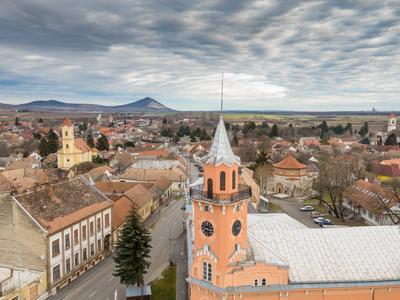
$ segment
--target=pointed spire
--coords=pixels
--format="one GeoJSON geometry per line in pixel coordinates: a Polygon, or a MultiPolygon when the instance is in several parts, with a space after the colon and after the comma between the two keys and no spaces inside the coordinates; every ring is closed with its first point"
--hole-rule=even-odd
{"type": "Polygon", "coordinates": [[[240,158],[237,156],[235,156],[232,150],[225,127],[224,121],[222,116],[220,116],[219,122],[214,136],[212,144],[206,163],[211,163],[215,165],[222,163],[222,162],[231,165],[235,162],[240,164],[240,158]]]}

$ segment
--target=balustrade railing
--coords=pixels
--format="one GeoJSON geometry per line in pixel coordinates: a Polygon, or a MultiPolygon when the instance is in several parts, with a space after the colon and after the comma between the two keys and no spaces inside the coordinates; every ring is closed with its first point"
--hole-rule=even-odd
{"type": "Polygon", "coordinates": [[[234,203],[246,199],[251,198],[252,194],[250,186],[244,185],[238,185],[238,191],[233,193],[211,193],[204,190],[204,185],[198,185],[190,188],[189,195],[192,200],[196,199],[197,200],[203,200],[217,204],[225,204],[234,203]]]}

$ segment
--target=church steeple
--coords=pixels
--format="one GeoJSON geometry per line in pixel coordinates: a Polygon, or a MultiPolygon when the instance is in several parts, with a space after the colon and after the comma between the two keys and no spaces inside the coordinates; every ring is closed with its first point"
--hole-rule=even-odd
{"type": "Polygon", "coordinates": [[[233,165],[235,162],[240,165],[240,158],[237,156],[235,156],[230,145],[224,122],[222,116],[220,116],[219,122],[215,132],[212,144],[206,163],[211,163],[216,166],[221,163],[224,163],[228,165],[233,165]]]}

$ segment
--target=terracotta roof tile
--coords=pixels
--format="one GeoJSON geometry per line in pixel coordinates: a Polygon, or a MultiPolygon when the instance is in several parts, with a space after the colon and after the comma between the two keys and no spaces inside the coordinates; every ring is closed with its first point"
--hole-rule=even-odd
{"type": "Polygon", "coordinates": [[[108,199],[96,189],[88,184],[80,177],[77,177],[72,180],[40,188],[35,191],[19,195],[15,197],[20,204],[45,228],[51,233],[59,230],[76,222],[108,207],[112,206],[112,201],[108,199]]]}
{"type": "Polygon", "coordinates": [[[308,167],[295,159],[292,155],[288,155],[287,157],[278,163],[274,164],[275,169],[276,168],[283,169],[305,169],[308,167]]]}
{"type": "Polygon", "coordinates": [[[151,202],[153,198],[152,195],[148,189],[142,184],[139,184],[125,192],[124,195],[130,199],[140,208],[144,206],[149,202],[151,202]]]}
{"type": "Polygon", "coordinates": [[[63,125],[66,126],[72,126],[72,123],[70,119],[69,118],[65,118],[63,122],[63,125]]]}
{"type": "Polygon", "coordinates": [[[129,213],[134,204],[130,199],[125,196],[122,196],[114,202],[112,216],[112,224],[113,228],[116,228],[123,224],[129,213]]]}
{"type": "Polygon", "coordinates": [[[89,152],[91,149],[87,144],[82,138],[75,138],[74,143],[75,147],[82,151],[83,152],[89,152]]]}

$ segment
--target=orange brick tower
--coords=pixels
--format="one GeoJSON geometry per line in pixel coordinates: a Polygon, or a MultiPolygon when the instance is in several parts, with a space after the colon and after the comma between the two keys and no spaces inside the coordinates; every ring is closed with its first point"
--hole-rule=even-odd
{"type": "Polygon", "coordinates": [[[206,281],[217,287],[226,287],[232,284],[226,275],[230,264],[246,259],[249,249],[247,238],[247,203],[251,195],[250,187],[238,185],[240,158],[234,155],[230,146],[222,116],[219,121],[209,155],[204,166],[204,183],[191,189],[191,194],[193,201],[194,217],[194,258],[191,273],[191,277],[206,281]]]}

